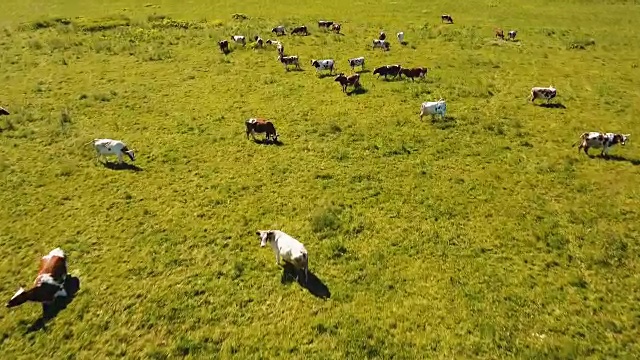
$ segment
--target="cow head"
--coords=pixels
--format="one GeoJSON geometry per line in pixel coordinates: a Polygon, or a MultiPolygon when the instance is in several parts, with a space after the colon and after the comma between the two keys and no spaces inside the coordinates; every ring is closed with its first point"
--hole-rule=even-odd
{"type": "Polygon", "coordinates": [[[620,143],[621,145],[625,145],[625,144],[629,139],[630,134],[621,134],[620,137],[620,143]]]}
{"type": "Polygon", "coordinates": [[[260,237],[261,241],[260,246],[264,247],[270,242],[274,240],[274,236],[275,236],[274,232],[271,230],[259,230],[255,233],[260,237]]]}
{"type": "Polygon", "coordinates": [[[337,75],[334,81],[339,82],[345,81],[346,79],[346,77],[344,73],[339,73],[341,74],[337,75]]]}
{"type": "Polygon", "coordinates": [[[319,62],[315,59],[312,59],[311,61],[311,65],[315,67],[318,67],[319,66],[319,62]]]}

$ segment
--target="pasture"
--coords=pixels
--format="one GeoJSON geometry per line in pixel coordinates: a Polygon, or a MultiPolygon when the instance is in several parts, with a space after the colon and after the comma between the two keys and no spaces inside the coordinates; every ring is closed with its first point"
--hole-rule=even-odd
{"type": "Polygon", "coordinates": [[[639,166],[640,162],[640,54],[639,7],[635,1],[419,1],[241,1],[114,0],[106,2],[70,0],[32,1],[5,0],[0,15],[0,104],[12,113],[0,119],[0,293],[7,301],[20,285],[32,283],[39,257],[59,246],[68,254],[69,272],[80,279],[80,289],[73,301],[42,329],[29,329],[42,313],[38,303],[0,311],[0,353],[3,359],[192,358],[392,359],[535,358],[640,358],[639,166]],[[259,229],[280,229],[300,240],[308,248],[312,285],[308,289],[289,279],[254,233],[259,229]],[[274,48],[259,50],[230,43],[231,53],[223,56],[215,43],[236,34],[273,40],[272,26],[308,25],[310,36],[281,36],[286,55],[299,55],[302,71],[285,71],[274,48]],[[347,58],[366,57],[361,93],[346,96],[332,77],[318,77],[310,59],[334,58],[339,71],[351,74],[347,58]],[[583,131],[631,133],[629,144],[614,148],[612,159],[589,158],[571,146],[583,131]],[[121,169],[98,164],[90,140],[104,137],[124,140],[136,153],[135,165],[121,169]],[[253,116],[272,120],[278,131],[282,146],[259,145],[245,137],[244,121],[253,116]],[[392,64],[430,68],[425,80],[377,80],[371,73],[376,66],[392,64]],[[557,87],[556,108],[533,105],[527,100],[532,85],[557,87]],[[447,100],[447,118],[418,120],[421,102],[447,100]],[[371,50],[371,42],[382,29],[388,33],[391,51],[371,50]],[[342,36],[317,29],[317,19],[342,22],[342,36]],[[495,28],[518,29],[517,42],[495,39],[495,28]],[[441,24],[440,14],[452,14],[455,24],[441,24]],[[394,37],[403,30],[407,44],[402,47],[394,37]]]}

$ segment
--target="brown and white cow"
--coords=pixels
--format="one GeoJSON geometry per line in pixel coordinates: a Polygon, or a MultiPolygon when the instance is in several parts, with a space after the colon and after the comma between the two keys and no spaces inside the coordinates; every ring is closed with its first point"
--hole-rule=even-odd
{"type": "Polygon", "coordinates": [[[531,90],[531,97],[530,99],[533,103],[535,99],[540,98],[545,99],[548,103],[551,99],[555,98],[557,94],[557,90],[552,86],[548,86],[550,87],[533,87],[531,90]]]}
{"type": "Polygon", "coordinates": [[[68,295],[65,289],[65,282],[67,278],[67,271],[66,258],[64,252],[60,248],[56,248],[47,255],[43,256],[41,259],[38,273],[33,285],[28,291],[21,287],[7,303],[6,307],[11,308],[22,304],[29,301],[42,303],[43,307],[54,302],[57,297],[67,297],[68,295]]]}
{"type": "Polygon", "coordinates": [[[229,44],[227,40],[221,40],[223,41],[219,41],[218,44],[221,51],[225,54],[227,54],[229,51],[229,44]]]}
{"type": "Polygon", "coordinates": [[[501,29],[499,28],[494,30],[495,32],[495,37],[496,37],[500,38],[504,40],[504,31],[501,29]]]}
{"type": "Polygon", "coordinates": [[[408,78],[410,78],[413,82],[416,77],[420,78],[424,78],[427,73],[428,69],[423,67],[420,67],[416,68],[412,68],[410,69],[406,68],[402,68],[400,71],[400,76],[398,77],[402,78],[402,75],[404,75],[408,78]]]}
{"type": "Polygon", "coordinates": [[[453,24],[453,20],[451,16],[452,15],[447,14],[443,14],[442,16],[441,14],[441,22],[445,22],[445,21],[449,23],[449,24],[453,24]]]}
{"type": "Polygon", "coordinates": [[[265,139],[267,142],[271,140],[277,142],[278,140],[278,135],[276,130],[272,122],[265,119],[259,118],[251,118],[245,121],[247,140],[250,134],[255,141],[255,133],[265,133],[265,139]]]}
{"type": "Polygon", "coordinates": [[[291,32],[292,35],[298,34],[299,35],[308,35],[307,27],[303,25],[304,26],[299,26],[294,28],[291,32]]]}
{"type": "Polygon", "coordinates": [[[361,86],[359,82],[360,76],[359,74],[354,74],[350,76],[347,77],[344,73],[340,73],[335,79],[335,81],[340,83],[342,87],[342,91],[346,93],[346,90],[348,86],[352,86],[355,88],[353,89],[358,88],[361,86]]]}
{"type": "Polygon", "coordinates": [[[588,150],[591,148],[602,148],[601,156],[608,156],[608,153],[613,146],[617,144],[624,146],[628,140],[630,134],[603,133],[597,132],[586,132],[580,135],[580,139],[572,145],[574,146],[579,143],[578,150],[578,154],[583,149],[585,154],[589,155],[588,150]]]}
{"type": "Polygon", "coordinates": [[[5,107],[0,107],[0,116],[3,116],[10,115],[9,111],[4,108],[5,107]]]}
{"type": "Polygon", "coordinates": [[[339,23],[335,23],[330,26],[331,31],[332,31],[338,34],[340,33],[341,29],[341,24],[339,23]]]}

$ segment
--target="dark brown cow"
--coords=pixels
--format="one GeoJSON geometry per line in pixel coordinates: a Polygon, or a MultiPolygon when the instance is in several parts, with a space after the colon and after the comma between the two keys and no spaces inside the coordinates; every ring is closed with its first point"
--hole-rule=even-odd
{"type": "Polygon", "coordinates": [[[504,40],[504,32],[503,30],[498,28],[499,29],[495,29],[495,37],[502,38],[500,39],[504,40]]]}
{"type": "Polygon", "coordinates": [[[353,86],[354,88],[358,88],[361,86],[359,82],[360,75],[359,74],[355,74],[348,77],[343,73],[340,73],[335,79],[335,81],[340,83],[342,87],[343,92],[347,93],[346,92],[347,86],[353,86]]]}
{"type": "Polygon", "coordinates": [[[229,51],[229,44],[227,40],[221,40],[223,41],[219,41],[218,44],[220,48],[221,51],[225,54],[227,54],[229,51]]]}
{"type": "Polygon", "coordinates": [[[413,82],[415,77],[422,78],[424,78],[427,73],[428,69],[423,67],[420,67],[416,68],[408,69],[403,67],[400,71],[400,78],[404,75],[408,78],[410,78],[413,82]]]}
{"type": "Polygon", "coordinates": [[[332,31],[339,34],[341,30],[341,24],[337,23],[331,25],[331,31],[332,31]]]}
{"type": "Polygon", "coordinates": [[[386,38],[386,34],[384,32],[380,32],[379,38],[377,39],[384,41],[386,38]]]}
{"type": "Polygon", "coordinates": [[[42,257],[41,260],[38,274],[31,289],[25,291],[22,286],[12,298],[7,302],[6,307],[11,308],[22,304],[28,301],[39,302],[43,304],[43,311],[45,306],[51,303],[58,297],[64,297],[68,296],[64,286],[67,278],[67,270],[65,254],[60,248],[56,248],[47,255],[42,257]]]}
{"type": "Polygon", "coordinates": [[[399,75],[402,68],[400,65],[396,64],[392,65],[386,65],[379,67],[374,70],[373,75],[378,75],[378,79],[382,74],[387,80],[387,76],[393,76],[393,78],[397,77],[399,75]]]}
{"type": "Polygon", "coordinates": [[[442,16],[441,14],[441,22],[447,21],[449,24],[453,24],[453,20],[451,16],[452,15],[447,14],[443,14],[442,16]]]}
{"type": "Polygon", "coordinates": [[[2,107],[0,107],[0,116],[6,115],[10,115],[9,111],[2,107]]]}
{"type": "Polygon", "coordinates": [[[318,25],[320,28],[324,28],[328,29],[335,23],[332,21],[328,21],[320,20],[319,22],[318,20],[318,25]]]}
{"type": "Polygon", "coordinates": [[[265,141],[278,141],[278,135],[273,123],[265,119],[259,118],[250,118],[245,122],[247,139],[249,139],[250,134],[255,141],[255,133],[265,133],[265,141]]]}
{"type": "Polygon", "coordinates": [[[298,26],[300,27],[295,27],[291,32],[292,35],[298,34],[301,35],[308,35],[307,27],[305,26],[298,26]]]}

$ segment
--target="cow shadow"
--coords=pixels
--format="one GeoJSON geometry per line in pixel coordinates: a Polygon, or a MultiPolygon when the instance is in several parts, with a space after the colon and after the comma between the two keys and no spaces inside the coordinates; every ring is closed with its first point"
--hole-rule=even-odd
{"type": "Polygon", "coordinates": [[[544,103],[537,106],[539,106],[540,107],[554,109],[566,109],[566,106],[561,103],[544,103]]]}
{"type": "Polygon", "coordinates": [[[371,73],[371,71],[367,69],[362,70],[356,71],[355,72],[360,74],[367,73],[371,73]]]}
{"type": "Polygon", "coordinates": [[[293,67],[295,68],[288,69],[285,71],[290,72],[290,71],[297,72],[304,72],[304,69],[300,67],[301,68],[297,68],[293,67]]]}
{"type": "Polygon", "coordinates": [[[314,296],[325,300],[330,298],[331,294],[329,288],[312,272],[308,270],[308,278],[305,283],[305,273],[297,269],[291,264],[286,261],[282,267],[283,269],[281,279],[281,283],[285,285],[296,281],[301,287],[309,291],[314,296]]]}
{"type": "Polygon", "coordinates": [[[408,44],[408,42],[407,41],[403,41],[399,43],[403,46],[409,45],[408,44]]]}
{"type": "Polygon", "coordinates": [[[346,93],[348,95],[346,96],[356,95],[360,95],[364,94],[368,92],[368,90],[362,87],[357,87],[359,88],[356,88],[351,91],[346,93]]]}
{"type": "Polygon", "coordinates": [[[319,79],[322,79],[328,77],[334,77],[339,75],[336,74],[324,73],[320,73],[318,76],[319,79]]]}
{"type": "Polygon", "coordinates": [[[254,143],[262,145],[269,145],[282,146],[285,144],[279,140],[275,140],[259,139],[253,139],[254,143]]]}
{"type": "Polygon", "coordinates": [[[629,159],[623,156],[615,155],[589,155],[590,158],[598,158],[607,161],[615,161],[628,162],[632,164],[633,165],[640,165],[640,160],[636,159],[629,159]]]}
{"type": "Polygon", "coordinates": [[[125,162],[121,163],[113,162],[108,161],[103,163],[104,167],[109,169],[118,171],[121,170],[125,170],[134,171],[136,172],[143,171],[143,169],[133,164],[132,164],[125,162]]]}
{"type": "Polygon", "coordinates": [[[80,282],[79,278],[69,275],[66,280],[64,286],[65,290],[67,293],[67,297],[57,297],[52,304],[42,304],[43,311],[42,316],[35,321],[27,330],[26,333],[29,333],[45,329],[47,323],[53,319],[72,302],[80,288],[80,282]]]}
{"type": "Polygon", "coordinates": [[[445,130],[450,128],[454,128],[456,125],[456,121],[455,117],[454,117],[447,115],[444,118],[437,116],[430,118],[432,125],[441,130],[445,130]]]}

